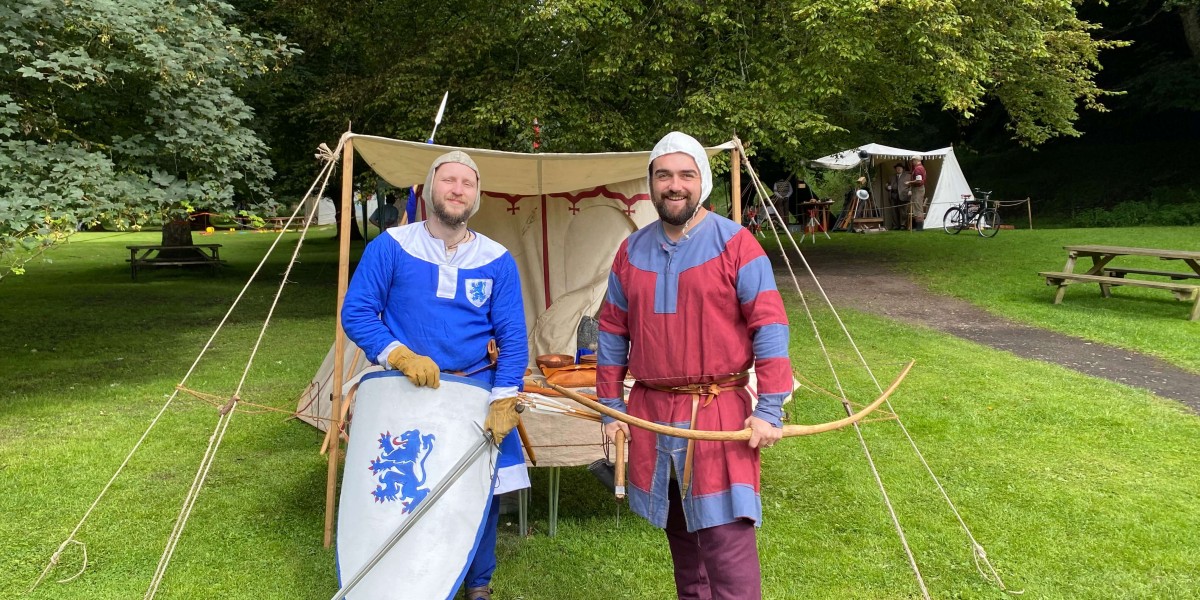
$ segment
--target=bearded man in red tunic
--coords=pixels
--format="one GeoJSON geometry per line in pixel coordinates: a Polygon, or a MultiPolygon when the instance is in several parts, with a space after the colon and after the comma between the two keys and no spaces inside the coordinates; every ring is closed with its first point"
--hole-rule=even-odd
{"type": "Polygon", "coordinates": [[[782,439],[782,402],[792,389],[788,322],[769,259],[753,235],[741,226],[702,207],[713,186],[707,153],[697,139],[674,131],[658,142],[651,154],[648,175],[652,200],[661,219],[627,237],[616,253],[600,318],[597,389],[602,402],[615,410],[661,424],[701,430],[752,430],[750,442],[689,441],[642,430],[605,417],[605,432],[611,440],[620,429],[629,436],[629,502],[632,510],[666,532],[672,555],[679,599],[761,599],[761,578],[755,528],[761,524],[760,452],[782,439]],[[637,381],[626,400],[621,383],[629,372],[637,381]],[[746,387],[751,366],[757,376],[757,395],[746,387]]]}

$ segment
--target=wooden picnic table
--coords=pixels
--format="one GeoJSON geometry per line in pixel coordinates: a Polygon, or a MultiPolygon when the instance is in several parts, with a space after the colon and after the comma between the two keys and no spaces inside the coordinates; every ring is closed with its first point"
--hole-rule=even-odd
{"type": "Polygon", "coordinates": [[[219,249],[222,244],[195,244],[188,246],[140,245],[130,245],[125,247],[130,250],[130,258],[126,261],[130,263],[132,280],[137,281],[138,268],[149,267],[174,266],[211,266],[215,275],[215,270],[226,262],[219,257],[219,249]],[[164,251],[172,251],[166,256],[161,256],[164,251]]]}
{"type": "Polygon", "coordinates": [[[1103,297],[1110,297],[1112,287],[1127,286],[1161,289],[1172,292],[1178,300],[1194,302],[1188,320],[1200,320],[1200,284],[1190,283],[1189,280],[1200,280],[1200,251],[1194,251],[1095,245],[1063,246],[1069,255],[1062,272],[1039,272],[1047,284],[1058,286],[1054,300],[1054,304],[1060,304],[1064,296],[1066,287],[1072,283],[1098,283],[1103,297]],[[1165,270],[1136,267],[1109,266],[1112,261],[1123,256],[1142,256],[1171,261],[1181,261],[1191,270],[1165,270]],[[1075,272],[1077,260],[1081,257],[1091,258],[1091,266],[1084,272],[1075,272]],[[1129,274],[1165,277],[1171,281],[1126,278],[1129,274]]]}

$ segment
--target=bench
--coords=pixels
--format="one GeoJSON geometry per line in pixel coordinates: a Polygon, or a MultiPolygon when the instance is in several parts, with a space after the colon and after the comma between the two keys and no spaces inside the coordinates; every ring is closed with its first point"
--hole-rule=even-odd
{"type": "MultiPolygon", "coordinates": [[[[1060,304],[1066,287],[1071,281],[1093,283],[1099,283],[1103,297],[1110,297],[1110,288],[1116,286],[1131,286],[1166,290],[1172,292],[1177,300],[1195,302],[1188,319],[1194,321],[1200,318],[1200,285],[1187,283],[1143,280],[1112,276],[1062,272],[1039,272],[1039,276],[1044,277],[1047,285],[1055,285],[1059,287],[1054,303],[1060,304]]],[[[1138,272],[1132,269],[1125,272],[1138,272]]]]}
{"type": "Polygon", "coordinates": [[[222,244],[197,244],[189,246],[136,245],[125,246],[130,250],[130,258],[125,261],[130,263],[132,280],[136,281],[139,268],[174,266],[180,267],[203,266],[212,267],[214,276],[217,269],[227,262],[219,258],[219,249],[222,244]],[[170,251],[167,256],[160,256],[164,251],[170,251]]]}
{"type": "Polygon", "coordinates": [[[1200,275],[1175,271],[1167,271],[1147,269],[1116,267],[1107,267],[1102,270],[1108,275],[1114,277],[1123,277],[1127,274],[1138,274],[1156,276],[1167,277],[1173,280],[1200,279],[1200,275]]]}

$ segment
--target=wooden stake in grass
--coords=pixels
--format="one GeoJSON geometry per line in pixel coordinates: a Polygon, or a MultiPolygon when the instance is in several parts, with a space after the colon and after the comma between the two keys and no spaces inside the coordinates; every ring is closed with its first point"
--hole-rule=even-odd
{"type": "Polygon", "coordinates": [[[615,435],[615,468],[614,485],[615,496],[618,501],[623,500],[625,496],[625,434],[622,430],[618,430],[615,435]]]}

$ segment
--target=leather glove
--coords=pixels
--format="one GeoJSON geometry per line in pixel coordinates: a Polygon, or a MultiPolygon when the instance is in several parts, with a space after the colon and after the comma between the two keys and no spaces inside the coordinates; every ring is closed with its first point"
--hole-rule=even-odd
{"type": "Polygon", "coordinates": [[[518,399],[517,397],[500,398],[491,403],[489,410],[484,422],[484,429],[491,432],[494,440],[497,445],[504,439],[519,422],[519,414],[516,410],[518,399]]]}
{"type": "Polygon", "coordinates": [[[395,369],[405,374],[414,385],[438,388],[440,384],[440,370],[437,364],[429,357],[417,354],[402,344],[389,353],[388,362],[395,369]]]}

